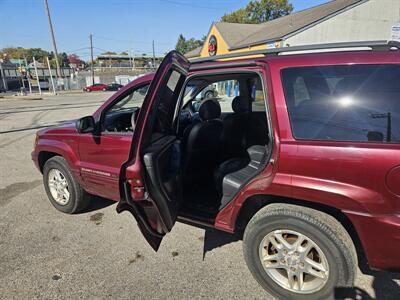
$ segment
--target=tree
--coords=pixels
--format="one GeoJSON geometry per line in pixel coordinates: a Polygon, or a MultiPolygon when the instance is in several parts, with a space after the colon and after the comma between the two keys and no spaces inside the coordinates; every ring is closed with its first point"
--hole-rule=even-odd
{"type": "Polygon", "coordinates": [[[102,55],[117,55],[117,53],[112,51],[107,51],[101,54],[102,55]]]}
{"type": "Polygon", "coordinates": [[[46,59],[46,57],[52,58],[53,57],[52,53],[47,51],[40,48],[33,48],[11,47],[7,47],[0,50],[0,55],[2,58],[5,54],[5,56],[10,59],[22,59],[26,58],[27,62],[29,63],[33,61],[33,57],[35,57],[36,61],[40,62],[45,63],[46,59]]]}
{"type": "Polygon", "coordinates": [[[185,37],[181,34],[180,34],[177,41],[175,48],[178,52],[183,53],[183,54],[187,52],[187,43],[185,37]]]}
{"type": "Polygon", "coordinates": [[[40,48],[29,48],[28,50],[27,48],[26,57],[27,61],[29,62],[33,61],[33,58],[34,56],[37,61],[44,63],[47,56],[51,55],[50,54],[49,52],[44,50],[40,48]]]}
{"type": "Polygon", "coordinates": [[[221,21],[223,22],[234,23],[246,23],[247,13],[248,15],[246,8],[241,8],[231,13],[225,15],[221,17],[221,21]]]}
{"type": "Polygon", "coordinates": [[[68,60],[70,64],[79,65],[80,65],[81,61],[81,60],[78,55],[74,54],[70,54],[69,56],[68,54],[68,60]]]}
{"type": "Polygon", "coordinates": [[[176,50],[181,53],[184,54],[194,49],[203,45],[204,41],[206,38],[206,36],[203,36],[202,39],[199,40],[194,38],[186,39],[181,33],[178,38],[178,40],[175,47],[176,50]]]}
{"type": "MultiPolygon", "coordinates": [[[[63,52],[58,55],[58,60],[61,67],[68,67],[69,65],[68,55],[64,52],[63,52]]],[[[54,62],[55,64],[55,59],[54,62]]]]}
{"type": "Polygon", "coordinates": [[[288,2],[288,0],[251,0],[245,8],[238,9],[238,10],[231,13],[226,14],[220,18],[222,22],[240,23],[251,24],[257,24],[262,23],[290,14],[293,10],[293,5],[288,2]]]}

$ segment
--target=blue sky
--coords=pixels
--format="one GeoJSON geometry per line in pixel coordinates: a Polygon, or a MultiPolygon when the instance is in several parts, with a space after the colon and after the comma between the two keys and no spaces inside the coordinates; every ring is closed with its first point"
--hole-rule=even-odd
{"type": "MultiPolygon", "coordinates": [[[[105,50],[120,52],[130,50],[137,54],[151,53],[151,43],[154,38],[156,54],[162,54],[174,47],[178,36],[181,32],[185,37],[194,37],[199,38],[207,33],[213,21],[218,21],[223,14],[233,11],[246,5],[249,0],[204,0],[200,1],[180,0],[48,0],[53,22],[59,52],[75,53],[85,60],[89,59],[88,40],[89,33],[93,33],[94,54],[99,54],[105,50]]],[[[50,34],[42,0],[0,0],[0,48],[8,46],[35,47],[51,50],[50,34]]],[[[329,0],[290,0],[296,11],[326,2],[329,0]]]]}

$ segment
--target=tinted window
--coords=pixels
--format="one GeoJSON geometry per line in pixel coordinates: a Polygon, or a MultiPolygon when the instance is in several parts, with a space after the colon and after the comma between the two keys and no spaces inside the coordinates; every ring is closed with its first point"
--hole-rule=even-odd
{"type": "Polygon", "coordinates": [[[164,78],[164,82],[157,91],[155,98],[155,102],[152,106],[150,110],[150,121],[146,126],[152,126],[152,130],[148,130],[154,135],[151,139],[157,139],[161,136],[173,132],[173,118],[176,104],[185,76],[174,70],[171,70],[164,78]]]}
{"type": "Polygon", "coordinates": [[[252,109],[253,112],[265,112],[266,108],[265,109],[265,104],[263,88],[260,77],[256,77],[256,78],[250,80],[251,93],[252,109]]]}
{"type": "Polygon", "coordinates": [[[128,109],[137,107],[141,107],[148,89],[149,88],[149,84],[147,84],[135,90],[131,93],[126,96],[111,107],[109,111],[111,112],[118,111],[125,109],[128,109]]]}
{"type": "Polygon", "coordinates": [[[222,81],[218,81],[211,84],[203,88],[200,93],[196,96],[195,100],[201,102],[203,99],[217,97],[220,103],[221,107],[221,113],[228,113],[233,112],[232,107],[232,101],[236,96],[240,95],[239,81],[235,80],[224,80],[222,81]]]}
{"type": "Polygon", "coordinates": [[[387,142],[400,143],[400,65],[352,65],[350,66],[333,66],[293,68],[282,70],[282,77],[286,101],[294,137],[299,139],[349,141],[372,142],[387,142]]]}

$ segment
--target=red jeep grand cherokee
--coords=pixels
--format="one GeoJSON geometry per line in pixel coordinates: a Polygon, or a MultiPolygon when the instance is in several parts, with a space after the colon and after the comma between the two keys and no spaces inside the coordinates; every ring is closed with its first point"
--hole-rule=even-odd
{"type": "Polygon", "coordinates": [[[46,192],[53,205],[60,211],[73,213],[85,208],[89,193],[119,201],[117,212],[128,211],[132,213],[148,243],[157,251],[164,235],[170,231],[177,220],[204,225],[232,233],[243,232],[243,248],[247,265],[258,282],[276,297],[301,299],[309,297],[324,299],[333,295],[338,288],[352,287],[359,261],[366,258],[370,267],[378,269],[400,269],[400,99],[400,43],[373,42],[366,48],[340,52],[337,48],[368,46],[364,43],[330,44],[318,47],[330,49],[331,53],[303,53],[318,46],[288,48],[250,52],[238,55],[259,54],[258,59],[226,60],[230,55],[189,61],[175,51],[168,54],[155,74],[142,77],[131,83],[115,94],[91,116],[56,127],[39,131],[32,157],[43,176],[46,192]],[[218,98],[199,97],[211,84],[218,89],[218,98]]]}

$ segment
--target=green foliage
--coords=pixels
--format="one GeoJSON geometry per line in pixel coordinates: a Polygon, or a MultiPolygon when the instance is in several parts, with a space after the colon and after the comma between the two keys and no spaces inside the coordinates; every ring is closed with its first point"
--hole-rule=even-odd
{"type": "Polygon", "coordinates": [[[202,46],[206,38],[206,36],[203,36],[202,39],[199,40],[194,38],[186,39],[181,33],[178,38],[178,40],[175,47],[176,50],[181,53],[184,54],[198,47],[202,46]]]}
{"type": "Polygon", "coordinates": [[[262,23],[290,14],[293,10],[293,5],[288,2],[288,0],[251,0],[245,8],[241,8],[231,13],[226,14],[220,18],[222,22],[238,23],[253,24],[257,24],[262,23]]]}
{"type": "Polygon", "coordinates": [[[68,55],[64,52],[63,52],[58,55],[58,61],[60,65],[60,67],[68,67],[69,65],[68,55]]]}
{"type": "Polygon", "coordinates": [[[175,48],[178,52],[183,53],[183,54],[187,52],[187,45],[186,40],[182,34],[180,34],[177,41],[175,48]]]}
{"type": "Polygon", "coordinates": [[[37,61],[41,62],[45,62],[47,55],[50,59],[52,56],[52,54],[40,48],[32,48],[12,47],[7,47],[0,50],[0,56],[2,57],[6,55],[8,59],[22,59],[26,58],[28,62],[32,62],[34,56],[37,61]]]}
{"type": "Polygon", "coordinates": [[[231,13],[226,14],[220,18],[222,22],[235,23],[248,23],[247,20],[246,22],[248,13],[246,9],[246,8],[241,8],[231,13]]]}
{"type": "Polygon", "coordinates": [[[101,54],[102,55],[117,55],[117,53],[112,51],[108,51],[101,54]]]}

